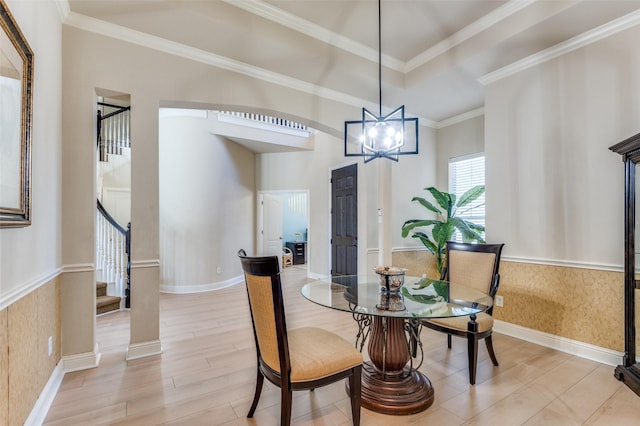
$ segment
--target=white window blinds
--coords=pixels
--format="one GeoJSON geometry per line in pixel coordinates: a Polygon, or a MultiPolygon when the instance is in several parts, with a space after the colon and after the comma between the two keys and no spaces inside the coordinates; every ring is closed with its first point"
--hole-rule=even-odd
{"type": "MultiPolygon", "coordinates": [[[[485,156],[481,153],[468,156],[454,158],[449,161],[449,192],[456,195],[456,200],[459,200],[464,193],[475,186],[485,184],[485,156]]],[[[456,212],[456,216],[479,225],[485,226],[485,197],[483,193],[480,197],[470,204],[461,208],[456,212]]],[[[462,242],[462,237],[457,230],[453,237],[455,241],[462,242]]]]}

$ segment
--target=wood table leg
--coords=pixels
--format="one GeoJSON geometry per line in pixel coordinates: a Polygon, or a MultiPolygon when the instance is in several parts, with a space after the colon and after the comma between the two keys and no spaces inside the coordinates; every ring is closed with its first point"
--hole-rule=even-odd
{"type": "Polygon", "coordinates": [[[405,320],[401,318],[381,317],[375,316],[373,320],[372,328],[368,347],[369,355],[371,360],[364,363],[362,375],[362,406],[376,412],[387,414],[411,414],[420,412],[432,405],[434,398],[434,391],[430,381],[424,374],[414,369],[408,364],[410,357],[406,334],[404,328],[405,320]]]}

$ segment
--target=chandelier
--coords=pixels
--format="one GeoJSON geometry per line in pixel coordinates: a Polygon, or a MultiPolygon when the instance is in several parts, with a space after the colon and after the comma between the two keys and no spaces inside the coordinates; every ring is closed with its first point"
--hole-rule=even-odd
{"type": "Polygon", "coordinates": [[[379,115],[375,114],[363,107],[362,112],[362,119],[357,121],[345,121],[344,141],[345,145],[345,156],[363,156],[365,164],[376,158],[386,158],[397,162],[400,155],[418,154],[418,118],[405,118],[404,104],[383,117],[382,110],[382,67],[381,44],[381,0],[378,0],[378,29],[379,115]]]}

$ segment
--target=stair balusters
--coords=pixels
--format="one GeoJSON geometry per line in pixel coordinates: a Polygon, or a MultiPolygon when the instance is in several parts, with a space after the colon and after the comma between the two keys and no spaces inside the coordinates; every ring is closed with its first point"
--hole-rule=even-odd
{"type": "Polygon", "coordinates": [[[130,284],[129,277],[129,265],[128,240],[127,235],[130,231],[129,226],[126,231],[115,222],[98,201],[97,216],[96,249],[97,258],[96,261],[96,269],[102,272],[102,280],[111,283],[115,284],[116,295],[121,296],[127,296],[126,307],[129,307],[128,288],[130,284]]]}
{"type": "Polygon", "coordinates": [[[97,119],[98,125],[98,143],[100,155],[100,161],[108,161],[108,154],[121,155],[124,148],[130,148],[130,106],[124,107],[102,103],[97,104],[105,109],[104,111],[98,110],[98,115],[97,119]]]}
{"type": "MultiPolygon", "coordinates": [[[[130,258],[129,253],[130,223],[126,230],[107,212],[98,199],[97,204],[96,259],[96,269],[101,271],[103,280],[115,284],[116,295],[125,297],[125,307],[130,308],[130,258]]],[[[102,102],[98,102],[97,121],[97,141],[100,162],[107,162],[110,155],[122,155],[124,148],[130,148],[130,106],[115,105],[102,102]]]]}

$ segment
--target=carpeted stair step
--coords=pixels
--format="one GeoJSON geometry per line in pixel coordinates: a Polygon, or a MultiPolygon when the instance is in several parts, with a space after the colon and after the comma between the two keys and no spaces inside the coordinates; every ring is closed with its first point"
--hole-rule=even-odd
{"type": "Polygon", "coordinates": [[[107,295],[107,288],[108,284],[103,281],[96,281],[96,313],[97,315],[112,311],[116,311],[120,309],[120,305],[121,297],[115,296],[111,296],[107,295]]]}
{"type": "Polygon", "coordinates": [[[102,281],[98,281],[96,284],[96,295],[97,297],[102,296],[106,296],[107,294],[107,283],[102,281]]]}
{"type": "Polygon", "coordinates": [[[105,296],[98,296],[96,299],[96,314],[100,314],[120,309],[120,305],[121,297],[113,296],[109,296],[103,295],[105,296]]]}

